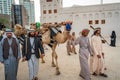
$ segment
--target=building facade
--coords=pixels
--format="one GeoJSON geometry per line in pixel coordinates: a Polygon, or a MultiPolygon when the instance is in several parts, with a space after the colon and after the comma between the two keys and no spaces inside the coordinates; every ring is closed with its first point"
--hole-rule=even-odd
{"type": "MultiPolygon", "coordinates": [[[[25,7],[22,5],[12,5],[12,18],[13,20],[12,25],[19,24],[24,27],[27,25],[28,25],[28,20],[27,15],[28,17],[25,7]]],[[[12,27],[14,27],[13,25],[12,27]]]]}
{"type": "Polygon", "coordinates": [[[91,35],[92,33],[92,29],[90,29],[90,25],[92,25],[94,27],[101,27],[102,29],[102,31],[103,35],[107,36],[111,36],[110,35],[113,30],[115,30],[118,36],[119,35],[120,37],[120,21],[119,23],[120,19],[120,3],[105,4],[99,5],[80,6],[77,6],[75,5],[71,7],[63,8],[63,4],[62,0],[40,0],[41,8],[41,18],[40,16],[41,23],[50,23],[66,21],[71,21],[73,22],[72,27],[72,31],[74,31],[78,34],[83,28],[89,28],[91,31],[91,35]]]}
{"type": "Polygon", "coordinates": [[[10,15],[11,13],[11,9],[12,5],[14,2],[14,0],[0,0],[0,12],[1,14],[5,14],[10,15]]]}
{"type": "Polygon", "coordinates": [[[28,17],[28,23],[30,26],[30,24],[35,22],[35,12],[34,5],[34,1],[26,0],[19,0],[20,5],[23,5],[25,8],[28,14],[27,19],[28,17]]]}

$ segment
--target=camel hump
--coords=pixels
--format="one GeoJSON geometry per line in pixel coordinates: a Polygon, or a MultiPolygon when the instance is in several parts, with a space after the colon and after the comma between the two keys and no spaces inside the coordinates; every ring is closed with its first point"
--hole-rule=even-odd
{"type": "Polygon", "coordinates": [[[46,31],[43,35],[42,33],[42,39],[43,43],[48,44],[50,43],[50,31],[46,31]]]}

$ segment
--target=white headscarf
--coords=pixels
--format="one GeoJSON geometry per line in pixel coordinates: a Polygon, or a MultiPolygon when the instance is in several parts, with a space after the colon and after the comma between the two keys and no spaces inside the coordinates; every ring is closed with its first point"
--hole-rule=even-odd
{"type": "Polygon", "coordinates": [[[11,29],[6,29],[5,33],[3,35],[3,39],[7,38],[7,33],[12,33],[12,37],[15,38],[16,38],[16,37],[12,31],[11,29]]]}
{"type": "Polygon", "coordinates": [[[6,32],[3,34],[3,38],[7,38],[7,33],[12,33],[12,37],[15,38],[16,38],[15,34],[12,32],[6,32]]]}
{"type": "Polygon", "coordinates": [[[17,44],[18,42],[17,38],[13,32],[5,32],[3,35],[3,37],[1,41],[2,44],[5,38],[7,38],[7,33],[12,33],[12,37],[16,39],[17,40],[17,44]]]}

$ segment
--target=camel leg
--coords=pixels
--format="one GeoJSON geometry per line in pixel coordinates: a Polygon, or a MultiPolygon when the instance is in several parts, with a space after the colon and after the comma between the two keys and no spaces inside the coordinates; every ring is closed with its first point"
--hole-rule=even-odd
{"type": "Polygon", "coordinates": [[[52,67],[56,67],[56,66],[54,62],[54,53],[52,48],[52,67]]]}
{"type": "Polygon", "coordinates": [[[58,65],[58,60],[57,62],[58,57],[55,50],[56,49],[56,45],[58,44],[54,44],[53,48],[52,46],[52,52],[53,50],[52,55],[52,65],[55,65],[54,63],[54,59],[55,59],[56,65],[56,75],[59,75],[60,73],[58,65]]]}
{"type": "Polygon", "coordinates": [[[56,66],[56,75],[60,75],[59,67],[58,64],[58,60],[57,62],[58,57],[56,53],[57,52],[54,52],[55,56],[56,66]]]}
{"type": "Polygon", "coordinates": [[[55,56],[54,52],[56,47],[55,43],[52,48],[52,67],[56,67],[54,60],[55,56]]]}

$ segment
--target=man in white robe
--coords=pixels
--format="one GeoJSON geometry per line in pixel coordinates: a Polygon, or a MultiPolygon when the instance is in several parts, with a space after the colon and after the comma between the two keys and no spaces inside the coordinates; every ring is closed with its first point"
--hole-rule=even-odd
{"type": "Polygon", "coordinates": [[[104,72],[105,65],[104,64],[104,58],[102,52],[103,51],[102,48],[102,41],[100,36],[101,30],[100,29],[96,29],[93,36],[92,35],[91,41],[91,45],[93,52],[94,56],[93,54],[93,61],[91,66],[92,68],[90,69],[93,69],[93,75],[97,76],[98,75],[105,77],[107,77],[107,76],[104,72]]]}

